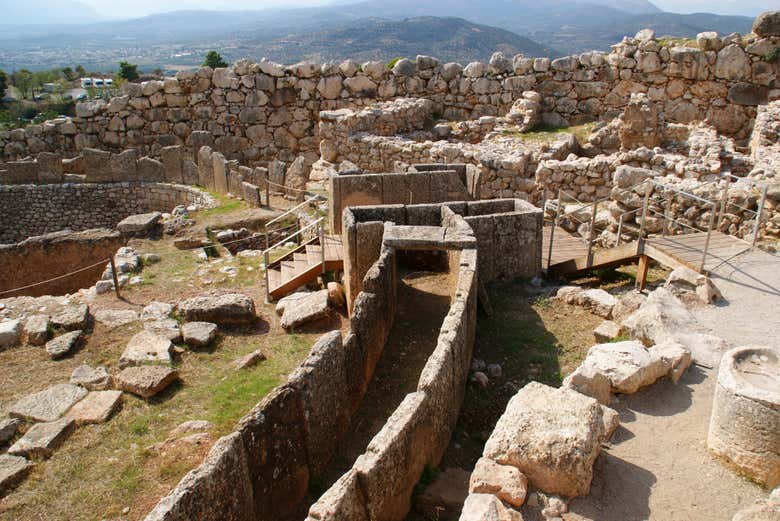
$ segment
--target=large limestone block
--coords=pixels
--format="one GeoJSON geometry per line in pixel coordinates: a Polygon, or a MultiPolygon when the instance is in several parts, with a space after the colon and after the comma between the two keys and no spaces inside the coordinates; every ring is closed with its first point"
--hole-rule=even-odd
{"type": "Polygon", "coordinates": [[[776,36],[780,36],[780,11],[775,10],[773,11],[767,11],[759,15],[755,20],[753,26],[753,31],[756,35],[764,37],[776,36]]]}
{"type": "Polygon", "coordinates": [[[79,385],[91,391],[100,391],[111,387],[112,379],[105,367],[101,366],[94,368],[87,365],[81,365],[74,369],[70,378],[70,383],[74,385],[79,385]]]}
{"type": "Polygon", "coordinates": [[[219,325],[229,324],[247,324],[256,321],[254,301],[248,296],[241,294],[207,294],[180,302],[178,309],[184,320],[189,322],[196,321],[215,323],[219,325]]]}
{"type": "Polygon", "coordinates": [[[22,457],[4,454],[0,456],[0,497],[24,480],[33,468],[35,464],[22,457]]]}
{"type": "Polygon", "coordinates": [[[8,449],[8,453],[16,456],[35,457],[43,457],[47,458],[51,456],[54,450],[58,448],[73,431],[75,427],[74,419],[66,418],[55,421],[35,424],[26,432],[24,436],[8,449]]]}
{"type": "Polygon", "coordinates": [[[74,420],[77,425],[106,423],[121,405],[122,391],[108,390],[110,391],[100,391],[90,392],[86,397],[71,408],[68,412],[65,417],[74,420]]]}
{"type": "Polygon", "coordinates": [[[24,328],[27,334],[27,342],[31,345],[44,345],[50,337],[50,332],[51,324],[48,316],[43,314],[30,316],[25,323],[24,328]]]}
{"type": "Polygon", "coordinates": [[[310,509],[306,521],[365,521],[369,520],[366,508],[365,499],[359,485],[357,474],[354,470],[350,470],[331,486],[310,509]]]}
{"type": "Polygon", "coordinates": [[[170,340],[166,338],[149,331],[141,331],[132,337],[120,358],[119,363],[119,368],[157,363],[168,364],[172,363],[171,354],[173,346],[170,340]]]}
{"type": "Polygon", "coordinates": [[[744,346],[732,349],[724,354],[719,370],[707,442],[708,448],[750,478],[770,488],[780,485],[780,404],[780,389],[777,384],[780,367],[780,352],[775,348],[756,346],[744,346]]]}
{"type": "Polygon", "coordinates": [[[151,398],[168,387],[171,384],[178,379],[178,372],[169,368],[160,366],[141,366],[139,367],[129,367],[121,371],[116,378],[117,386],[122,390],[139,396],[145,399],[151,398]]]}
{"type": "Polygon", "coordinates": [[[602,408],[595,399],[565,388],[556,389],[533,381],[519,391],[510,401],[485,446],[483,455],[500,464],[514,466],[526,475],[532,485],[544,492],[566,496],[582,496],[588,494],[593,474],[593,464],[599,452],[602,435],[602,408]]]}
{"type": "Polygon", "coordinates": [[[63,358],[73,351],[82,335],[82,330],[76,330],[60,335],[46,343],[45,350],[53,360],[57,360],[63,358]]]}
{"type": "Polygon", "coordinates": [[[414,510],[429,519],[437,519],[443,521],[456,519],[458,515],[462,510],[465,501],[469,493],[469,480],[470,476],[468,472],[459,468],[448,468],[437,475],[433,481],[417,498],[414,510]]]}
{"type": "Polygon", "coordinates": [[[207,346],[213,342],[217,335],[217,328],[216,324],[205,322],[190,322],[185,324],[181,327],[181,331],[184,342],[193,347],[203,347],[207,346]]]}
{"type": "Polygon", "coordinates": [[[599,344],[591,347],[583,364],[594,368],[596,372],[603,374],[609,379],[613,392],[628,394],[634,393],[640,388],[651,384],[668,372],[666,366],[660,359],[656,357],[638,341],[626,341],[613,343],[599,344]]]}
{"type": "Polygon", "coordinates": [[[159,212],[151,212],[151,213],[132,215],[124,219],[117,224],[117,229],[121,232],[135,234],[148,232],[156,226],[162,218],[162,214],[159,212]]]}
{"type": "Polygon", "coordinates": [[[26,396],[12,405],[9,410],[9,416],[43,422],[52,422],[58,419],[64,414],[75,404],[87,395],[87,391],[81,387],[68,384],[57,384],[42,391],[26,396]]]}
{"type": "Polygon", "coordinates": [[[310,293],[306,297],[287,304],[285,307],[280,323],[283,328],[287,330],[292,330],[308,323],[313,322],[327,318],[330,314],[330,310],[328,300],[328,291],[326,289],[310,293]]]}
{"type": "Polygon", "coordinates": [[[12,347],[18,344],[20,340],[23,328],[20,320],[7,320],[0,323],[0,349],[12,347]]]}

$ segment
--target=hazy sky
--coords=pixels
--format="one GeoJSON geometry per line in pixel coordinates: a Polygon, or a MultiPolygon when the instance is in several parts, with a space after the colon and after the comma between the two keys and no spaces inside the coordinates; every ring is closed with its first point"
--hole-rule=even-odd
{"type": "MultiPolygon", "coordinates": [[[[228,3],[218,0],[113,0],[109,2],[102,0],[82,0],[93,6],[101,15],[112,18],[140,16],[152,13],[183,9],[260,9],[266,7],[299,7],[318,4],[333,3],[326,0],[232,0],[228,3]]],[[[682,13],[699,12],[705,11],[721,14],[735,14],[751,16],[768,9],[777,9],[778,0],[652,0],[659,8],[669,11],[682,13]]]]}

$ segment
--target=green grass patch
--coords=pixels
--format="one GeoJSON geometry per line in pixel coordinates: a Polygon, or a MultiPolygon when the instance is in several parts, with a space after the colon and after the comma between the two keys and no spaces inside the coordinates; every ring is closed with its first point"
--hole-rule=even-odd
{"type": "Polygon", "coordinates": [[[387,62],[387,68],[389,69],[393,69],[398,62],[399,61],[405,58],[401,57],[395,57],[393,58],[387,62]]]}
{"type": "Polygon", "coordinates": [[[698,48],[698,44],[696,39],[679,37],[672,37],[668,36],[657,39],[658,43],[663,47],[687,47],[698,48]]]}
{"type": "Polygon", "coordinates": [[[527,132],[521,132],[510,130],[503,131],[502,134],[506,136],[521,138],[526,141],[539,142],[551,142],[556,140],[562,133],[573,133],[580,144],[586,142],[588,138],[596,126],[597,122],[590,122],[579,125],[564,127],[558,127],[542,124],[527,132]]]}

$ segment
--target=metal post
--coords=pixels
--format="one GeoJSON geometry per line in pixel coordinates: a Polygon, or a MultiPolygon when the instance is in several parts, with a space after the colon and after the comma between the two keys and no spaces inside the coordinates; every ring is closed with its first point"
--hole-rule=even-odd
{"type": "Polygon", "coordinates": [[[760,230],[760,225],[762,218],[766,199],[768,190],[768,185],[764,185],[761,191],[761,197],[759,201],[759,204],[756,217],[756,221],[754,227],[752,242],[752,247],[756,244],[760,230]]]}
{"type": "Polygon", "coordinates": [[[115,292],[118,299],[121,299],[119,284],[116,268],[113,255],[109,258],[114,286],[115,292]]]}
{"type": "Polygon", "coordinates": [[[668,234],[668,225],[671,214],[672,196],[667,197],[666,206],[664,212],[663,235],[665,238],[668,234]]]}
{"type": "Polygon", "coordinates": [[[271,207],[270,192],[270,179],[266,178],[265,186],[266,198],[266,206],[270,208],[271,207]]]}
{"type": "Polygon", "coordinates": [[[717,229],[720,230],[723,219],[728,207],[728,201],[729,187],[731,183],[730,177],[724,176],[726,183],[723,192],[721,203],[721,207],[717,223],[717,229]]]}
{"type": "Polygon", "coordinates": [[[324,232],[324,228],[321,221],[318,225],[318,233],[321,250],[322,273],[326,272],[325,238],[324,232]]]}
{"type": "Polygon", "coordinates": [[[622,230],[625,214],[626,213],[624,213],[620,215],[619,223],[617,235],[617,241],[616,246],[619,246],[621,242],[622,230]]]}
{"type": "Polygon", "coordinates": [[[704,273],[705,269],[707,255],[713,227],[715,223],[716,203],[713,202],[712,205],[707,235],[705,243],[704,248],[700,272],[704,273]]]}
{"type": "Polygon", "coordinates": [[[593,245],[595,237],[595,225],[598,207],[598,203],[594,201],[591,220],[588,247],[587,262],[589,268],[592,264],[592,257],[593,245]]]}
{"type": "Polygon", "coordinates": [[[267,248],[264,253],[265,273],[265,279],[266,299],[266,303],[270,303],[270,293],[269,280],[269,276],[268,272],[270,268],[270,263],[269,261],[270,257],[267,248]]]}
{"type": "Polygon", "coordinates": [[[642,240],[644,236],[644,232],[646,228],[646,220],[648,211],[650,194],[652,190],[652,186],[648,186],[644,199],[642,216],[640,228],[639,239],[642,240]]]}

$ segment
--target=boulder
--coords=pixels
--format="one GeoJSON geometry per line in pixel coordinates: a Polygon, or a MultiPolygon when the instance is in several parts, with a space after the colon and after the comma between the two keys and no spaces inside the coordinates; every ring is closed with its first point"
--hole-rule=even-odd
{"type": "Polygon", "coordinates": [[[672,380],[677,383],[682,375],[692,362],[691,354],[683,345],[673,341],[669,341],[650,347],[648,350],[651,356],[659,360],[664,365],[665,374],[669,375],[672,380]]]}
{"type": "Polygon", "coordinates": [[[583,363],[564,379],[562,386],[576,391],[596,399],[602,404],[606,405],[611,402],[611,396],[612,385],[610,379],[604,374],[599,369],[595,364],[583,363]]]}
{"type": "Polygon", "coordinates": [[[91,392],[82,400],[73,406],[68,412],[65,417],[73,420],[78,426],[86,424],[98,424],[107,422],[110,418],[118,409],[121,405],[121,401],[122,391],[109,390],[107,391],[97,391],[91,392]]]}
{"type": "Polygon", "coordinates": [[[710,278],[686,267],[678,267],[673,270],[667,279],[665,287],[671,289],[674,293],[690,291],[688,292],[694,292],[699,300],[706,304],[709,304],[718,299],[722,299],[722,295],[710,278]]]}
{"type": "Polygon", "coordinates": [[[465,501],[459,521],[522,521],[523,519],[520,513],[506,507],[503,504],[497,497],[491,494],[470,494],[465,501]]]}
{"type": "Polygon", "coordinates": [[[328,289],[309,293],[305,298],[294,301],[294,303],[288,303],[285,308],[280,323],[285,330],[290,330],[301,326],[305,324],[327,318],[330,314],[330,310],[328,300],[328,289]]]}
{"type": "Polygon", "coordinates": [[[310,295],[311,291],[300,291],[291,294],[280,299],[277,303],[275,309],[276,313],[280,316],[283,314],[288,304],[294,303],[299,300],[303,299],[310,295]]]}
{"type": "Polygon", "coordinates": [[[28,344],[37,346],[46,344],[50,336],[51,323],[49,317],[45,315],[40,314],[29,317],[25,323],[25,329],[27,336],[27,342],[28,344]]]}
{"type": "Polygon", "coordinates": [[[209,322],[190,322],[184,324],[181,329],[182,335],[185,343],[191,346],[198,347],[203,347],[207,346],[213,342],[217,335],[217,325],[209,322]]]}
{"type": "Polygon", "coordinates": [[[89,309],[87,305],[83,304],[71,304],[63,307],[57,312],[51,316],[51,322],[54,326],[68,331],[81,330],[85,330],[89,322],[89,309]]]}
{"type": "Polygon", "coordinates": [[[254,301],[249,297],[242,294],[223,294],[221,295],[204,295],[181,302],[178,307],[182,318],[188,322],[200,321],[215,323],[219,325],[242,324],[253,323],[256,319],[254,301]]]}
{"type": "Polygon", "coordinates": [[[16,434],[20,425],[21,425],[21,421],[17,418],[7,418],[0,421],[0,447],[12,439],[16,434]]]}
{"type": "MultiPolygon", "coordinates": [[[[111,329],[125,325],[136,321],[140,318],[136,311],[129,309],[102,309],[95,311],[94,315],[95,321],[111,329]]],[[[109,282],[112,289],[113,289],[113,283],[109,282]]],[[[107,282],[109,281],[98,281],[101,282],[107,282]]]]}
{"type": "Polygon", "coordinates": [[[143,308],[140,316],[141,320],[145,321],[162,320],[170,318],[170,317],[174,310],[174,305],[164,302],[152,302],[143,308]]]}
{"type": "Polygon", "coordinates": [[[613,308],[617,302],[614,296],[601,289],[590,289],[584,290],[576,286],[566,286],[559,289],[556,296],[569,304],[581,306],[589,310],[600,317],[607,319],[611,317],[613,308]]]}
{"type": "Polygon", "coordinates": [[[121,371],[116,378],[117,386],[122,390],[139,396],[145,399],[151,398],[166,388],[171,384],[178,379],[178,372],[170,368],[159,366],[140,366],[138,367],[129,367],[121,371]]]}
{"type": "Polygon", "coordinates": [[[65,357],[74,349],[82,335],[82,330],[77,330],[66,333],[55,338],[46,343],[45,349],[52,359],[55,360],[65,357]]]}
{"type": "Polygon", "coordinates": [[[154,334],[167,339],[173,342],[177,342],[181,340],[182,336],[179,324],[175,319],[162,319],[160,320],[152,320],[144,323],[144,330],[148,331],[154,334]]]}
{"type": "Polygon", "coordinates": [[[527,477],[516,468],[508,465],[501,465],[488,458],[483,457],[478,460],[470,477],[469,492],[476,493],[492,494],[515,508],[520,508],[525,501],[527,490],[527,477]]]}
{"type": "Polygon", "coordinates": [[[768,11],[761,14],[755,19],[753,26],[753,32],[757,35],[763,37],[780,36],[780,11],[776,10],[772,11],[768,11]]]}
{"type": "Polygon", "coordinates": [[[22,324],[20,320],[8,320],[0,322],[0,349],[16,346],[20,340],[22,332],[22,324]]]}
{"type": "Polygon", "coordinates": [[[599,452],[602,435],[602,408],[596,400],[566,388],[556,389],[533,381],[519,391],[510,401],[485,446],[483,455],[500,464],[515,466],[525,475],[533,486],[547,493],[569,496],[582,496],[588,494],[593,474],[593,464],[599,452]]]}
{"type": "Polygon", "coordinates": [[[0,497],[16,486],[26,478],[35,464],[22,457],[3,454],[0,457],[0,497]]]}
{"type": "Polygon", "coordinates": [[[12,455],[28,457],[39,457],[47,458],[51,456],[54,450],[60,446],[74,430],[75,424],[73,420],[69,418],[65,418],[55,421],[35,424],[15,443],[8,449],[8,453],[12,455]]]}
{"type": "Polygon", "coordinates": [[[133,336],[121,356],[119,362],[119,368],[125,368],[131,366],[160,363],[169,364],[172,362],[171,356],[172,344],[170,340],[148,331],[142,331],[133,336]]]}
{"type": "Polygon", "coordinates": [[[74,369],[70,378],[70,383],[74,385],[79,385],[91,391],[98,391],[110,388],[112,383],[112,379],[105,367],[101,366],[94,368],[87,365],[81,365],[74,369]]]}
{"type": "Polygon", "coordinates": [[[162,215],[160,212],[151,212],[151,213],[132,215],[119,222],[116,227],[121,232],[131,234],[143,234],[151,230],[160,222],[162,215]]]}
{"type": "Polygon", "coordinates": [[[328,296],[328,300],[331,305],[336,308],[344,308],[346,304],[345,296],[343,287],[340,283],[336,282],[329,282],[327,285],[328,296]]]}
{"type": "Polygon", "coordinates": [[[261,361],[266,359],[265,355],[260,350],[256,350],[238,359],[234,363],[236,370],[240,370],[250,368],[254,366],[261,361]]]}
{"type": "Polygon", "coordinates": [[[433,481],[417,498],[414,509],[428,519],[451,520],[456,520],[469,493],[469,472],[459,468],[448,468],[437,475],[433,481]]]}
{"type": "Polygon", "coordinates": [[[593,332],[596,342],[603,343],[609,342],[619,337],[621,332],[621,326],[615,322],[608,320],[604,320],[593,332]]]}
{"type": "Polygon", "coordinates": [[[617,301],[612,312],[612,319],[616,322],[620,322],[638,309],[646,301],[647,296],[637,291],[630,291],[617,298],[617,301]]]}
{"type": "Polygon", "coordinates": [[[592,346],[585,360],[582,365],[589,365],[598,372],[606,376],[610,382],[612,391],[618,393],[630,394],[634,393],[640,388],[653,383],[667,372],[666,366],[643,346],[640,341],[625,341],[592,346]]]}
{"type": "Polygon", "coordinates": [[[42,391],[25,396],[12,405],[9,410],[10,417],[26,419],[38,422],[52,422],[58,419],[64,414],[75,404],[87,395],[87,391],[81,387],[68,384],[57,384],[42,391]]]}

